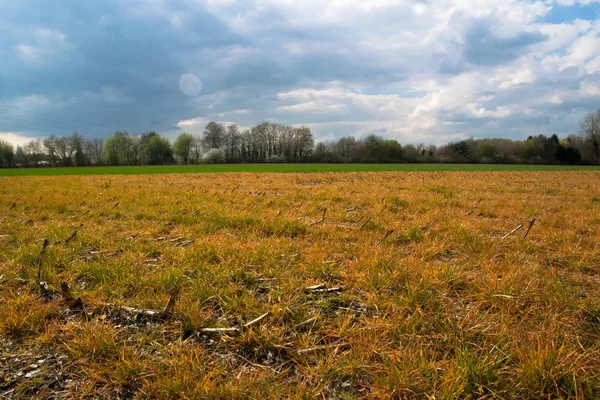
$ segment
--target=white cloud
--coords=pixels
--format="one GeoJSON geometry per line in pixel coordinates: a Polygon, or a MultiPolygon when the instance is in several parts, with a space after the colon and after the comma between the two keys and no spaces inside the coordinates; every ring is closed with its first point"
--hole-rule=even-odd
{"type": "Polygon", "coordinates": [[[25,62],[34,63],[44,63],[49,61],[52,57],[70,49],[71,45],[67,40],[65,35],[60,31],[55,29],[41,28],[37,28],[30,34],[29,43],[21,43],[14,46],[14,50],[18,58],[25,62]]]}
{"type": "Polygon", "coordinates": [[[181,133],[182,132],[188,133],[196,135],[202,135],[206,126],[210,121],[214,121],[222,124],[226,126],[233,124],[237,124],[239,128],[240,132],[251,128],[246,126],[241,126],[235,122],[231,121],[226,121],[215,119],[211,119],[200,117],[194,118],[180,121],[174,125],[181,129],[181,133]]]}
{"type": "Polygon", "coordinates": [[[28,142],[38,138],[32,137],[28,137],[24,136],[17,132],[0,132],[0,141],[5,141],[11,144],[16,147],[17,146],[22,146],[28,142]]]}
{"type": "MultiPolygon", "coordinates": [[[[131,113],[131,121],[145,119],[144,129],[150,128],[151,120],[166,120],[186,132],[201,134],[209,120],[235,121],[248,127],[267,119],[288,124],[308,124],[318,139],[376,133],[414,143],[422,141],[440,143],[453,138],[491,135],[543,133],[551,129],[550,120],[559,132],[577,129],[575,121],[581,114],[600,103],[598,83],[600,76],[600,21],[571,20],[558,24],[548,22],[553,7],[592,4],[591,0],[378,0],[360,2],[348,0],[210,0],[191,2],[169,2],[165,0],[134,0],[122,4],[124,14],[140,27],[161,28],[159,44],[167,47],[155,70],[149,72],[144,89],[177,88],[175,77],[191,72],[203,81],[203,92],[191,99],[164,93],[166,115],[143,115],[142,107],[131,113]],[[218,30],[218,39],[209,35],[218,30]]],[[[120,88],[124,76],[145,60],[136,59],[114,71],[105,67],[98,77],[117,76],[113,82],[102,82],[95,89],[75,90],[70,94],[22,96],[8,104],[25,109],[52,111],[70,107],[134,107],[147,99],[135,98],[137,92],[147,95],[151,90],[137,90],[132,86],[120,88]]],[[[78,49],[68,39],[78,40],[66,27],[58,29],[39,28],[18,36],[8,49],[22,61],[43,66],[66,51],[78,49]]],[[[108,17],[101,17],[100,29],[112,29],[108,17]]],[[[27,88],[32,93],[39,93],[36,88],[27,88]]]]}
{"type": "Polygon", "coordinates": [[[41,95],[30,95],[17,98],[8,103],[8,106],[11,108],[35,112],[38,111],[50,108],[56,108],[60,106],[59,103],[52,99],[47,96],[41,95]]]}

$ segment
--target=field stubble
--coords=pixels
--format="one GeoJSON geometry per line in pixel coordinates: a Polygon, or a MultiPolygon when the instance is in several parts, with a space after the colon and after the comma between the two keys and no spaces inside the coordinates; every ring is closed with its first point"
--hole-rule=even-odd
{"type": "Polygon", "coordinates": [[[386,172],[286,174],[254,173],[124,176],[33,177],[0,178],[0,397],[221,398],[597,398],[600,394],[600,173],[596,172],[501,172],[386,172]],[[503,237],[521,224],[523,228],[503,237]],[[49,286],[40,288],[40,278],[49,286]]]}

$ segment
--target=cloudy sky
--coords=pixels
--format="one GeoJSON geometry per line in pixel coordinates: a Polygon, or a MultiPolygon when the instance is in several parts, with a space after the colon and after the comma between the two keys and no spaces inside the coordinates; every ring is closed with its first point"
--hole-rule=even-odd
{"type": "Polygon", "coordinates": [[[328,140],[349,135],[359,137],[373,133],[405,143],[441,143],[468,137],[505,137],[519,139],[538,133],[566,135],[575,132],[584,114],[600,107],[600,0],[418,0],[174,0],[105,0],[100,2],[29,0],[0,0],[0,138],[17,144],[28,138],[70,134],[75,130],[89,137],[106,137],[118,129],[137,134],[151,129],[173,138],[182,131],[200,134],[208,121],[235,122],[244,127],[266,121],[309,126],[317,139],[328,140]]]}

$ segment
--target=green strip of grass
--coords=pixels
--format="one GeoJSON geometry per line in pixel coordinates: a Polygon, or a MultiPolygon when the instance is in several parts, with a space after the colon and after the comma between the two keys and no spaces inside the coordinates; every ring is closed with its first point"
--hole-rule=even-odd
{"type": "Polygon", "coordinates": [[[32,168],[0,169],[0,176],[46,176],[77,175],[158,174],[181,173],[249,172],[347,172],[370,171],[558,171],[581,170],[600,170],[600,166],[570,166],[548,165],[498,165],[476,164],[227,164],[223,165],[196,165],[174,166],[140,166],[106,167],[54,168],[32,168]]]}

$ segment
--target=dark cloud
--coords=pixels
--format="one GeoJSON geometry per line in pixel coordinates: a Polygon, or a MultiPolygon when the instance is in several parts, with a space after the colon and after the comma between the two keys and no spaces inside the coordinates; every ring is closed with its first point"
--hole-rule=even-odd
{"type": "Polygon", "coordinates": [[[478,21],[471,26],[465,35],[464,54],[465,60],[470,63],[478,65],[492,66],[505,63],[519,57],[524,54],[529,46],[542,42],[549,38],[540,32],[520,32],[509,37],[501,37],[494,33],[490,26],[490,21],[478,21]]]}
{"type": "MultiPolygon", "coordinates": [[[[367,5],[322,4],[308,1],[295,8],[282,3],[244,1],[204,4],[200,1],[108,0],[101,2],[23,0],[3,4],[0,19],[0,132],[20,132],[25,135],[65,134],[77,130],[90,136],[109,136],[116,128],[138,133],[146,130],[173,131],[179,121],[201,117],[252,125],[266,119],[295,124],[312,123],[316,135],[333,137],[364,129],[373,120],[373,130],[394,136],[394,128],[379,126],[396,118],[395,125],[407,130],[410,111],[401,99],[428,103],[427,93],[442,92],[454,80],[473,72],[493,73],[494,69],[512,64],[549,40],[536,25],[520,21],[501,31],[503,20],[477,19],[467,10],[457,11],[446,22],[434,3],[421,2],[423,14],[415,15],[411,5],[368,10],[367,5]],[[199,97],[184,96],[178,85],[182,74],[194,74],[203,81],[199,97]],[[278,94],[306,88],[316,90],[314,99],[282,98],[278,94]],[[342,87],[339,98],[320,98],[330,86],[342,87]],[[351,99],[343,94],[359,92],[364,96],[351,99]],[[284,108],[301,104],[301,108],[284,108]]],[[[510,116],[480,118],[463,107],[466,100],[447,95],[425,107],[424,118],[433,118],[438,125],[424,124],[431,134],[483,132],[491,120],[490,135],[514,127],[557,123],[551,118],[567,108],[593,107],[598,96],[576,97],[582,81],[599,78],[580,65],[567,67],[552,74],[535,76],[533,81],[504,87],[463,88],[477,107],[492,110],[517,104],[550,113],[550,117],[513,112],[510,116]],[[560,103],[544,103],[556,91],[573,92],[560,103]]],[[[560,57],[567,55],[565,46],[551,50],[560,57]]]]}
{"type": "MultiPolygon", "coordinates": [[[[192,103],[179,92],[178,82],[181,75],[190,71],[190,66],[184,64],[182,54],[192,49],[213,49],[235,44],[246,44],[245,40],[232,33],[224,24],[198,4],[190,5],[185,2],[170,3],[170,13],[180,14],[185,20],[180,29],[160,15],[155,15],[144,10],[133,11],[128,2],[109,1],[84,5],[80,2],[69,1],[59,4],[35,1],[20,2],[19,7],[11,7],[8,11],[12,25],[16,26],[8,44],[0,49],[8,62],[0,66],[0,102],[34,94],[62,102],[64,106],[51,111],[59,118],[69,118],[83,123],[66,124],[77,130],[88,131],[93,135],[108,136],[115,128],[135,131],[169,128],[178,121],[178,113],[192,108],[192,103]],[[31,43],[31,37],[25,32],[39,26],[56,30],[63,34],[68,45],[67,49],[35,61],[20,60],[13,52],[16,45],[31,43]],[[103,102],[102,96],[84,96],[85,93],[100,93],[104,88],[114,88],[129,100],[124,110],[121,102],[103,102]]],[[[19,130],[19,122],[29,117],[28,126],[33,125],[44,133],[58,129],[63,125],[45,122],[30,112],[20,120],[3,121],[0,131],[19,130]]],[[[204,59],[196,59],[195,72],[201,73],[204,59]]],[[[45,53],[47,49],[41,48],[40,52],[45,53]]]]}

